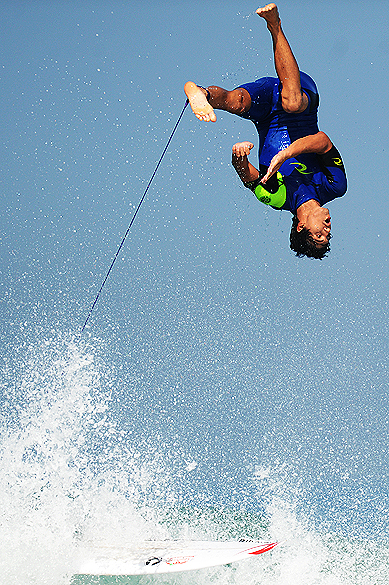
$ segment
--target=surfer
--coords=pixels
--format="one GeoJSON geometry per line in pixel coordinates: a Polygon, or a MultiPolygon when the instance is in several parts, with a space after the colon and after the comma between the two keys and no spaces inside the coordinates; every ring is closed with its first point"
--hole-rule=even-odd
{"type": "Polygon", "coordinates": [[[260,201],[276,209],[289,210],[293,215],[292,226],[290,234],[290,247],[299,257],[304,256],[321,259],[329,250],[331,234],[331,219],[329,211],[324,205],[330,201],[344,194],[347,185],[345,171],[340,154],[324,131],[319,133],[298,139],[276,154],[268,167],[261,165],[259,170],[249,162],[248,155],[254,145],[248,141],[235,144],[232,149],[232,163],[244,185],[253,191],[260,201]],[[288,175],[283,176],[278,171],[284,163],[305,153],[315,154],[318,162],[315,169],[308,171],[306,166],[302,164],[288,175]]]}
{"type": "Polygon", "coordinates": [[[257,173],[256,179],[246,181],[247,175],[243,170],[249,163],[246,159],[252,147],[245,146],[242,161],[236,160],[242,157],[241,151],[235,144],[233,158],[235,167],[245,184],[259,179],[261,190],[266,191],[269,179],[273,177],[271,190],[276,190],[275,181],[283,182],[285,201],[274,204],[274,196],[270,205],[279,209],[287,209],[293,213],[291,237],[291,246],[298,256],[307,256],[321,258],[328,252],[331,226],[328,210],[322,212],[326,217],[326,232],[319,238],[306,220],[306,212],[322,205],[346,192],[347,184],[344,168],[340,155],[326,135],[319,132],[317,120],[319,97],[316,85],[308,75],[299,71],[298,65],[282,29],[277,6],[271,3],[255,12],[265,20],[273,42],[274,62],[278,78],[266,77],[242,85],[230,91],[217,86],[201,87],[190,81],[185,84],[184,90],[194,113],[199,120],[216,122],[215,109],[220,109],[250,120],[255,124],[259,137],[259,170],[252,167],[257,173]],[[271,166],[275,170],[268,175],[267,170],[271,166]],[[299,210],[301,200],[305,207],[299,210]],[[281,152],[290,147],[286,154],[281,152]],[[334,160],[338,161],[334,168],[334,160]]]}

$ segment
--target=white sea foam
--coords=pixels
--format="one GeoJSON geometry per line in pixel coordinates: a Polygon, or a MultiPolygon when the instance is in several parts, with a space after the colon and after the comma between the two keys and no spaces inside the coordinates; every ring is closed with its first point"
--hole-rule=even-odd
{"type": "MultiPolygon", "coordinates": [[[[24,358],[8,364],[3,373],[3,415],[1,444],[0,501],[1,527],[0,568],[1,582],[5,585],[69,585],[77,569],[79,542],[103,542],[115,545],[149,539],[177,538],[208,539],[229,539],[237,536],[285,541],[275,551],[230,566],[154,578],[140,577],[135,583],[155,583],[239,585],[385,585],[389,582],[389,551],[387,543],[346,538],[323,532],[311,522],[309,510],[303,513],[296,506],[297,498],[292,497],[292,483],[269,466],[256,470],[254,477],[258,491],[258,501],[266,502],[265,517],[224,509],[191,509],[178,504],[175,488],[179,481],[164,454],[142,442],[142,438],[130,440],[115,421],[111,404],[112,381],[104,363],[95,363],[94,352],[63,339],[31,344],[23,352],[24,358]]],[[[183,467],[193,469],[194,461],[182,454],[183,467]]],[[[128,582],[105,579],[100,583],[128,582]]],[[[72,583],[89,583],[75,579],[72,583]]]]}
{"type": "Polygon", "coordinates": [[[139,511],[141,499],[155,478],[162,474],[158,454],[144,453],[142,460],[135,448],[126,446],[109,415],[109,391],[101,389],[101,369],[95,365],[92,353],[73,344],[49,342],[27,348],[24,362],[14,367],[12,377],[8,369],[3,391],[9,414],[4,416],[1,444],[0,503],[2,531],[0,554],[0,572],[3,584],[33,585],[68,583],[77,558],[77,542],[81,539],[107,539],[114,542],[137,538],[141,533],[143,538],[151,537],[157,530],[150,511],[146,521],[139,511]],[[148,457],[153,459],[152,474],[148,469],[148,457]]]}

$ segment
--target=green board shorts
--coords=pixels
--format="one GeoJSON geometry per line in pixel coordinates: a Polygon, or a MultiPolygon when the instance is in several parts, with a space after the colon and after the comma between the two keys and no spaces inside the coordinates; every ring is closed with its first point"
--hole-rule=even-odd
{"type": "Polygon", "coordinates": [[[277,174],[272,176],[266,184],[261,183],[261,176],[253,182],[245,182],[244,185],[252,191],[259,201],[276,209],[281,209],[286,201],[286,187],[281,173],[277,172],[277,174]]]}

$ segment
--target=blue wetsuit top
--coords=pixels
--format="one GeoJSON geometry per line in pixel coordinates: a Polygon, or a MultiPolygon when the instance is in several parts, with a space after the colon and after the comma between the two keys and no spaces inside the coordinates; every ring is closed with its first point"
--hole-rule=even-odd
{"type": "MultiPolygon", "coordinates": [[[[315,82],[307,74],[300,72],[301,87],[308,98],[308,106],[304,112],[289,114],[282,109],[281,93],[282,85],[278,78],[266,77],[238,86],[247,90],[251,98],[251,108],[240,116],[253,122],[257,129],[259,137],[259,162],[261,177],[265,175],[265,170],[269,165],[274,155],[285,148],[298,139],[318,132],[317,112],[319,103],[319,96],[315,82]]],[[[320,157],[315,154],[303,154],[295,158],[288,159],[279,169],[283,182],[286,187],[286,199],[281,208],[277,204],[276,208],[290,210],[293,214],[301,204],[311,199],[315,199],[322,205],[345,194],[347,187],[347,182],[344,167],[339,152],[335,149],[320,157]],[[330,153],[336,162],[331,162],[330,153]]],[[[262,201],[271,205],[269,201],[262,201]]],[[[276,180],[275,176],[270,179],[276,180]]]]}

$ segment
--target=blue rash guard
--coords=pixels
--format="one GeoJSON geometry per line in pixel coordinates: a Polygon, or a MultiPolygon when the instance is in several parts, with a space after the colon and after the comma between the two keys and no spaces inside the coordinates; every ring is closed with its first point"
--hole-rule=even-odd
{"type": "MultiPolygon", "coordinates": [[[[251,121],[255,124],[259,137],[259,156],[260,178],[264,175],[274,155],[298,139],[318,132],[317,112],[319,103],[318,91],[315,83],[307,74],[300,72],[301,87],[308,98],[308,106],[304,112],[289,114],[282,109],[281,93],[282,85],[278,78],[266,77],[238,86],[247,90],[251,98],[251,108],[240,116],[251,121]]],[[[347,184],[343,163],[338,151],[334,148],[327,155],[305,154],[289,159],[280,167],[279,172],[266,183],[266,188],[256,181],[256,192],[252,184],[247,184],[256,194],[259,200],[278,209],[283,209],[296,213],[297,208],[306,201],[315,199],[321,206],[337,197],[341,197],[346,192],[347,184]],[[281,185],[284,193],[275,198],[271,197],[281,185]],[[271,193],[264,193],[269,188],[271,193]]]]}

